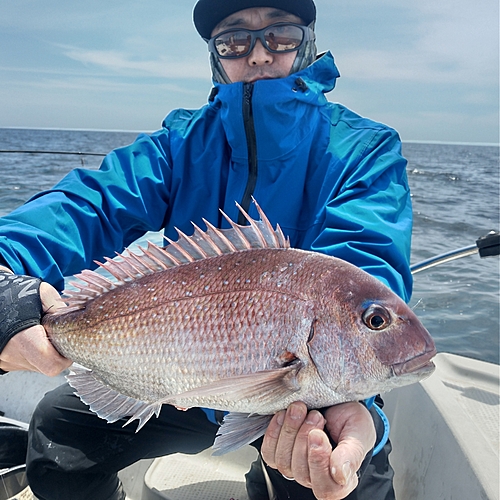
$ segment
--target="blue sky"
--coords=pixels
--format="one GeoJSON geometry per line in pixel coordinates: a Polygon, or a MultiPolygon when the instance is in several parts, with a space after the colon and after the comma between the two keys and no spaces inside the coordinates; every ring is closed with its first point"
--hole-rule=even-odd
{"type": "MultiPolygon", "coordinates": [[[[198,37],[191,20],[194,1],[152,0],[143,3],[127,0],[88,0],[81,2],[62,0],[0,0],[0,127],[36,127],[131,130],[156,130],[169,110],[179,107],[196,108],[205,103],[211,85],[206,44],[198,37]]],[[[340,102],[361,114],[394,126],[405,140],[499,143],[499,9],[497,0],[317,0],[318,17],[317,30],[319,50],[332,50],[342,76],[328,99],[340,102]]]]}

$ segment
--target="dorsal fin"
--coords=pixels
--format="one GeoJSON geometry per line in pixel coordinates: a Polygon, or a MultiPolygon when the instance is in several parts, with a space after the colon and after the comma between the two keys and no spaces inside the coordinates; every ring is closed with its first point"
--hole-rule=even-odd
{"type": "Polygon", "coordinates": [[[95,271],[86,270],[74,276],[81,281],[69,283],[78,290],[65,290],[66,302],[70,309],[64,308],[58,311],[62,314],[84,308],[86,302],[110,290],[141,277],[187,263],[236,252],[261,248],[278,248],[285,249],[290,247],[289,240],[284,235],[278,224],[275,230],[257,202],[253,200],[260,217],[259,221],[252,219],[241,206],[237,204],[238,208],[249,222],[248,226],[241,226],[233,221],[221,210],[222,214],[232,227],[224,230],[217,228],[204,219],[207,229],[203,231],[193,223],[194,231],[193,236],[188,236],[177,229],[179,238],[176,242],[166,238],[170,245],[162,248],[148,241],[148,248],[139,248],[141,253],[137,254],[127,250],[121,254],[117,254],[119,261],[105,257],[105,263],[95,261],[99,266],[110,274],[116,281],[111,281],[95,271]]]}

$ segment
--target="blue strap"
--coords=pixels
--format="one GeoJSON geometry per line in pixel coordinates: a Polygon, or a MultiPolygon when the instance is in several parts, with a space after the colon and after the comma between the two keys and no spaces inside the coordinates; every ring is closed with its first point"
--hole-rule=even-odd
{"type": "Polygon", "coordinates": [[[390,424],[387,417],[383,411],[378,405],[374,404],[375,396],[367,399],[363,401],[368,410],[373,406],[376,411],[380,417],[384,426],[384,432],[382,437],[379,443],[375,447],[373,451],[372,456],[374,456],[380,452],[388,441],[390,430],[390,424]]]}
{"type": "Polygon", "coordinates": [[[380,407],[379,408],[375,403],[374,407],[381,419],[383,423],[384,427],[384,433],[380,442],[376,446],[373,451],[373,456],[374,456],[381,451],[387,442],[389,437],[390,429],[390,425],[389,421],[387,417],[380,407]]]}
{"type": "Polygon", "coordinates": [[[375,399],[376,396],[374,396],[372,397],[365,400],[364,399],[364,403],[367,409],[369,409],[373,406],[375,399]]]}

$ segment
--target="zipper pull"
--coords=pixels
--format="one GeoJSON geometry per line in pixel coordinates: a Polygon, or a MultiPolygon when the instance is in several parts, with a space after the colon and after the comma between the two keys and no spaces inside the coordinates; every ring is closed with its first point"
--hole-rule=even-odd
{"type": "Polygon", "coordinates": [[[292,89],[293,92],[297,92],[299,90],[303,92],[304,93],[308,90],[309,90],[308,86],[305,81],[301,78],[300,77],[296,79],[294,83],[295,85],[292,89]]]}

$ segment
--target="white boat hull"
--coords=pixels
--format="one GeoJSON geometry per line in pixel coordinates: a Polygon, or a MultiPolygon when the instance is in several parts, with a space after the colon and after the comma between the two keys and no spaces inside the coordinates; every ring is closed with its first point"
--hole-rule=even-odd
{"type": "Polygon", "coordinates": [[[499,442],[500,424],[499,401],[500,366],[450,354],[438,354],[435,361],[436,371],[430,378],[420,383],[396,390],[384,396],[385,410],[391,423],[391,439],[394,448],[390,459],[395,471],[395,486],[398,499],[419,500],[499,500],[499,442]]]}

